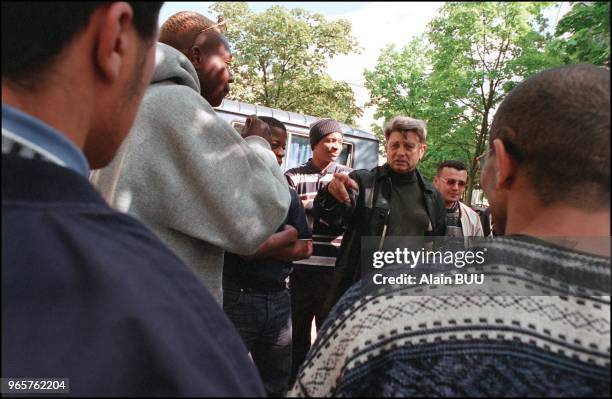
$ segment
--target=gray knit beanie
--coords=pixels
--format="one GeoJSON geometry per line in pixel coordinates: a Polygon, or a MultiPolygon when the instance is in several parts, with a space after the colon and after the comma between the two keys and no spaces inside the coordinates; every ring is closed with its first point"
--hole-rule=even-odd
{"type": "Polygon", "coordinates": [[[325,136],[335,132],[343,134],[342,128],[339,123],[332,119],[321,119],[310,127],[309,137],[310,139],[311,149],[325,136]]]}

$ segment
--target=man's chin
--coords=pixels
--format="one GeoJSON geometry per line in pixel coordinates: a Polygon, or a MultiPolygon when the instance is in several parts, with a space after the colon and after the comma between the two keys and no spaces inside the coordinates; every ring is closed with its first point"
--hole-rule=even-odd
{"type": "Polygon", "coordinates": [[[225,94],[213,96],[207,95],[204,94],[203,96],[209,104],[213,107],[217,107],[221,105],[222,104],[225,97],[225,94]]]}
{"type": "Polygon", "coordinates": [[[223,102],[223,98],[219,99],[221,100],[215,100],[209,101],[210,105],[213,107],[220,107],[223,102]]]}
{"type": "Polygon", "coordinates": [[[400,163],[402,164],[392,164],[390,165],[393,171],[397,173],[406,173],[410,172],[410,168],[408,164],[404,163],[400,163]]]}

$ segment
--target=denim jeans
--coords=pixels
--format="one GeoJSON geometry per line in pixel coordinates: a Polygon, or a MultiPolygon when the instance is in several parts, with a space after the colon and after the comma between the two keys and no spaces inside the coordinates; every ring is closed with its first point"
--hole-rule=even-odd
{"type": "Polygon", "coordinates": [[[328,293],[333,277],[333,269],[321,271],[294,270],[290,278],[291,301],[292,305],[293,335],[293,360],[290,384],[294,383],[300,368],[306,357],[311,345],[311,325],[314,317],[317,330],[320,329],[322,322],[323,305],[327,297],[328,293]]]}
{"type": "Polygon", "coordinates": [[[291,369],[292,343],[291,302],[288,289],[276,292],[264,292],[240,287],[224,279],[223,286],[223,309],[238,331],[248,349],[261,376],[268,396],[283,396],[287,393],[291,369]]]}

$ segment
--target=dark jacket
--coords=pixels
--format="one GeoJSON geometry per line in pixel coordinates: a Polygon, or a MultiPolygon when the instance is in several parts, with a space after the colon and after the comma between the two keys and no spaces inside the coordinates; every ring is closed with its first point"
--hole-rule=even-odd
{"type": "Polygon", "coordinates": [[[144,225],[132,217],[110,209],[87,179],[71,170],[48,162],[22,159],[11,155],[2,155],[2,377],[69,378],[70,394],[77,396],[249,396],[265,394],[260,379],[237,332],[220,307],[192,272],[144,225]]]}
{"type": "MultiPolygon", "coordinates": [[[[354,171],[348,175],[359,185],[359,194],[350,192],[351,204],[338,203],[332,195],[327,191],[327,187],[320,189],[314,201],[313,209],[315,216],[332,227],[342,228],[346,230],[337,260],[335,265],[334,276],[324,308],[324,317],[328,314],[332,307],[347,289],[362,276],[360,261],[361,253],[361,237],[366,236],[374,236],[381,237],[381,244],[385,237],[386,227],[389,221],[391,188],[392,184],[389,165],[383,165],[369,171],[364,169],[354,171]]],[[[444,236],[446,232],[446,211],[443,199],[441,195],[430,182],[425,179],[417,170],[416,174],[418,182],[424,195],[424,205],[431,222],[431,231],[426,232],[426,236],[444,236]]]]}

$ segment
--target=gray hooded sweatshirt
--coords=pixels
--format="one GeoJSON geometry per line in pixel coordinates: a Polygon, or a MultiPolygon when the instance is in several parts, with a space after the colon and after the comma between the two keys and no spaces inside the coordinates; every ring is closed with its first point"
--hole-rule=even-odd
{"type": "Polygon", "coordinates": [[[218,116],[210,105],[200,94],[199,80],[192,64],[182,53],[167,45],[158,43],[156,50],[156,65],[152,82],[145,94],[132,129],[110,165],[91,174],[91,180],[109,204],[120,211],[130,213],[150,227],[195,273],[220,303],[224,251],[245,255],[254,253],[263,242],[280,227],[287,213],[290,202],[288,186],[267,141],[256,136],[243,139],[228,123],[218,116]]]}

